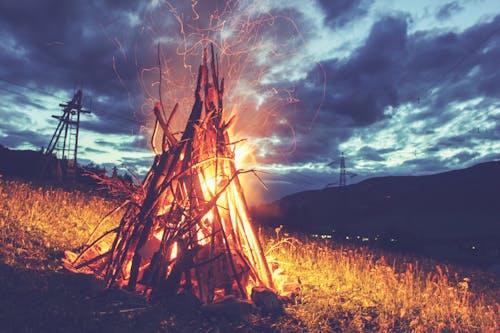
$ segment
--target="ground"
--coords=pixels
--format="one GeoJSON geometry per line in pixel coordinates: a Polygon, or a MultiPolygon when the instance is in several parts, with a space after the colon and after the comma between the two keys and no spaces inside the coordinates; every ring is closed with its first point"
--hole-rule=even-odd
{"type": "MultiPolygon", "coordinates": [[[[269,260],[277,264],[276,282],[293,279],[301,286],[294,304],[288,305],[282,315],[268,316],[257,314],[233,317],[222,314],[208,314],[182,297],[151,303],[137,295],[119,290],[105,290],[99,282],[88,276],[74,274],[64,270],[61,263],[64,250],[78,250],[104,215],[116,206],[116,202],[82,192],[57,189],[16,181],[0,180],[0,328],[0,332],[138,332],[366,332],[437,331],[494,332],[500,329],[500,277],[467,267],[446,266],[439,262],[377,251],[365,248],[339,246],[331,242],[310,240],[301,235],[287,237],[263,233],[262,238],[269,260]]],[[[102,226],[103,230],[119,220],[118,215],[102,226]]]]}

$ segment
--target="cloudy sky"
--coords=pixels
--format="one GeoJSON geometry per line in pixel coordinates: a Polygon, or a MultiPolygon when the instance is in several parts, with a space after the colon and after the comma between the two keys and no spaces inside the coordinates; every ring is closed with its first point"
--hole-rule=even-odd
{"type": "Polygon", "coordinates": [[[79,163],[93,162],[107,166],[116,165],[141,175],[151,166],[153,154],[148,143],[152,127],[151,106],[159,99],[160,59],[162,99],[167,110],[180,101],[181,111],[176,121],[179,131],[192,102],[192,87],[202,48],[212,41],[219,52],[221,73],[226,79],[225,107],[227,114],[236,114],[238,118],[232,132],[236,139],[247,138],[246,148],[254,152],[244,160],[244,167],[258,169],[269,189],[265,191],[254,178],[245,181],[252,202],[271,200],[296,191],[321,188],[338,182],[339,155],[345,152],[349,183],[380,175],[420,175],[460,168],[500,158],[500,12],[497,0],[434,1],[386,0],[187,1],[119,1],[105,0],[63,1],[8,0],[0,2],[0,117],[0,144],[13,149],[38,149],[48,143],[58,121],[50,117],[61,113],[59,103],[70,100],[76,88],[83,90],[85,104],[93,113],[82,118],[79,163]]]}

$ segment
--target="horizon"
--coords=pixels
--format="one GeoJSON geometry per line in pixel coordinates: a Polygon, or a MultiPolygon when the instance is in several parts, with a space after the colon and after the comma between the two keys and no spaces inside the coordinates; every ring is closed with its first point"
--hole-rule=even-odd
{"type": "MultiPolygon", "coordinates": [[[[500,163],[500,159],[498,160],[482,161],[482,162],[461,168],[444,170],[438,172],[415,175],[416,174],[400,174],[396,175],[388,174],[384,174],[363,178],[351,183],[347,182],[345,186],[347,187],[355,185],[375,179],[380,179],[398,177],[419,177],[434,176],[463,171],[485,165],[486,164],[491,164],[500,163]]],[[[250,207],[255,207],[268,205],[299,194],[309,192],[322,191],[335,188],[339,189],[342,188],[338,185],[327,186],[320,188],[313,188],[285,193],[280,197],[265,201],[266,200],[251,201],[253,200],[247,200],[250,207]]],[[[116,166],[111,164],[107,166],[95,164],[91,162],[87,165],[78,165],[84,168],[90,165],[93,167],[101,168],[105,170],[108,175],[111,173],[116,166]]],[[[0,143],[0,149],[6,149],[12,151],[39,153],[41,152],[39,150],[25,149],[16,150],[5,146],[0,143]]],[[[127,171],[117,174],[132,176],[132,179],[137,179],[134,175],[127,171]]]]}

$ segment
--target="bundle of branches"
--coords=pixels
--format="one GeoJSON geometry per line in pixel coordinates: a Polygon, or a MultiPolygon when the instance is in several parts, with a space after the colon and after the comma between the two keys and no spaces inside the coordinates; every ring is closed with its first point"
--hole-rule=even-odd
{"type": "Polygon", "coordinates": [[[260,286],[274,289],[272,277],[260,243],[252,226],[242,188],[238,177],[243,171],[236,168],[234,157],[234,144],[229,141],[228,129],[233,119],[223,121],[223,105],[224,81],[219,79],[219,70],[212,46],[208,62],[208,49],[204,50],[202,64],[199,68],[193,106],[182,137],[178,138],[170,132],[169,125],[178,108],[176,104],[168,119],[160,102],[154,107],[156,122],[151,144],[157,154],[153,164],[141,187],[141,194],[124,204],[125,212],[118,227],[105,233],[87,246],[79,255],[67,253],[65,267],[74,271],[91,273],[103,279],[108,287],[117,286],[141,292],[152,297],[176,294],[183,291],[193,292],[203,303],[210,303],[225,296],[233,295],[239,298],[248,298],[253,287],[260,286]],[[158,134],[162,134],[162,145],[160,151],[154,142],[158,134]]]}

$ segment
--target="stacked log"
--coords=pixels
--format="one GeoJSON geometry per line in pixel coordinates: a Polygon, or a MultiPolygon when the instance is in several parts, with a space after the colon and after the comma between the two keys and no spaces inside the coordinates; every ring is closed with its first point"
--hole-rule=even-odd
{"type": "Polygon", "coordinates": [[[107,287],[117,286],[140,292],[150,297],[166,297],[183,292],[191,292],[205,304],[230,296],[248,300],[252,288],[258,286],[274,289],[272,277],[260,243],[252,226],[239,176],[243,171],[236,168],[234,156],[235,145],[230,141],[228,131],[233,119],[224,120],[223,111],[224,80],[219,80],[219,70],[212,46],[209,61],[208,50],[204,51],[202,63],[199,68],[193,106],[185,128],[180,139],[170,131],[170,123],[179,108],[177,104],[167,118],[161,103],[157,103],[153,111],[156,121],[152,139],[153,149],[157,155],[151,168],[137,192],[123,206],[125,211],[118,227],[109,231],[87,246],[79,255],[69,253],[64,264],[69,269],[81,272],[89,272],[103,279],[107,287]],[[158,135],[161,135],[161,148],[156,145],[158,135]]]}

